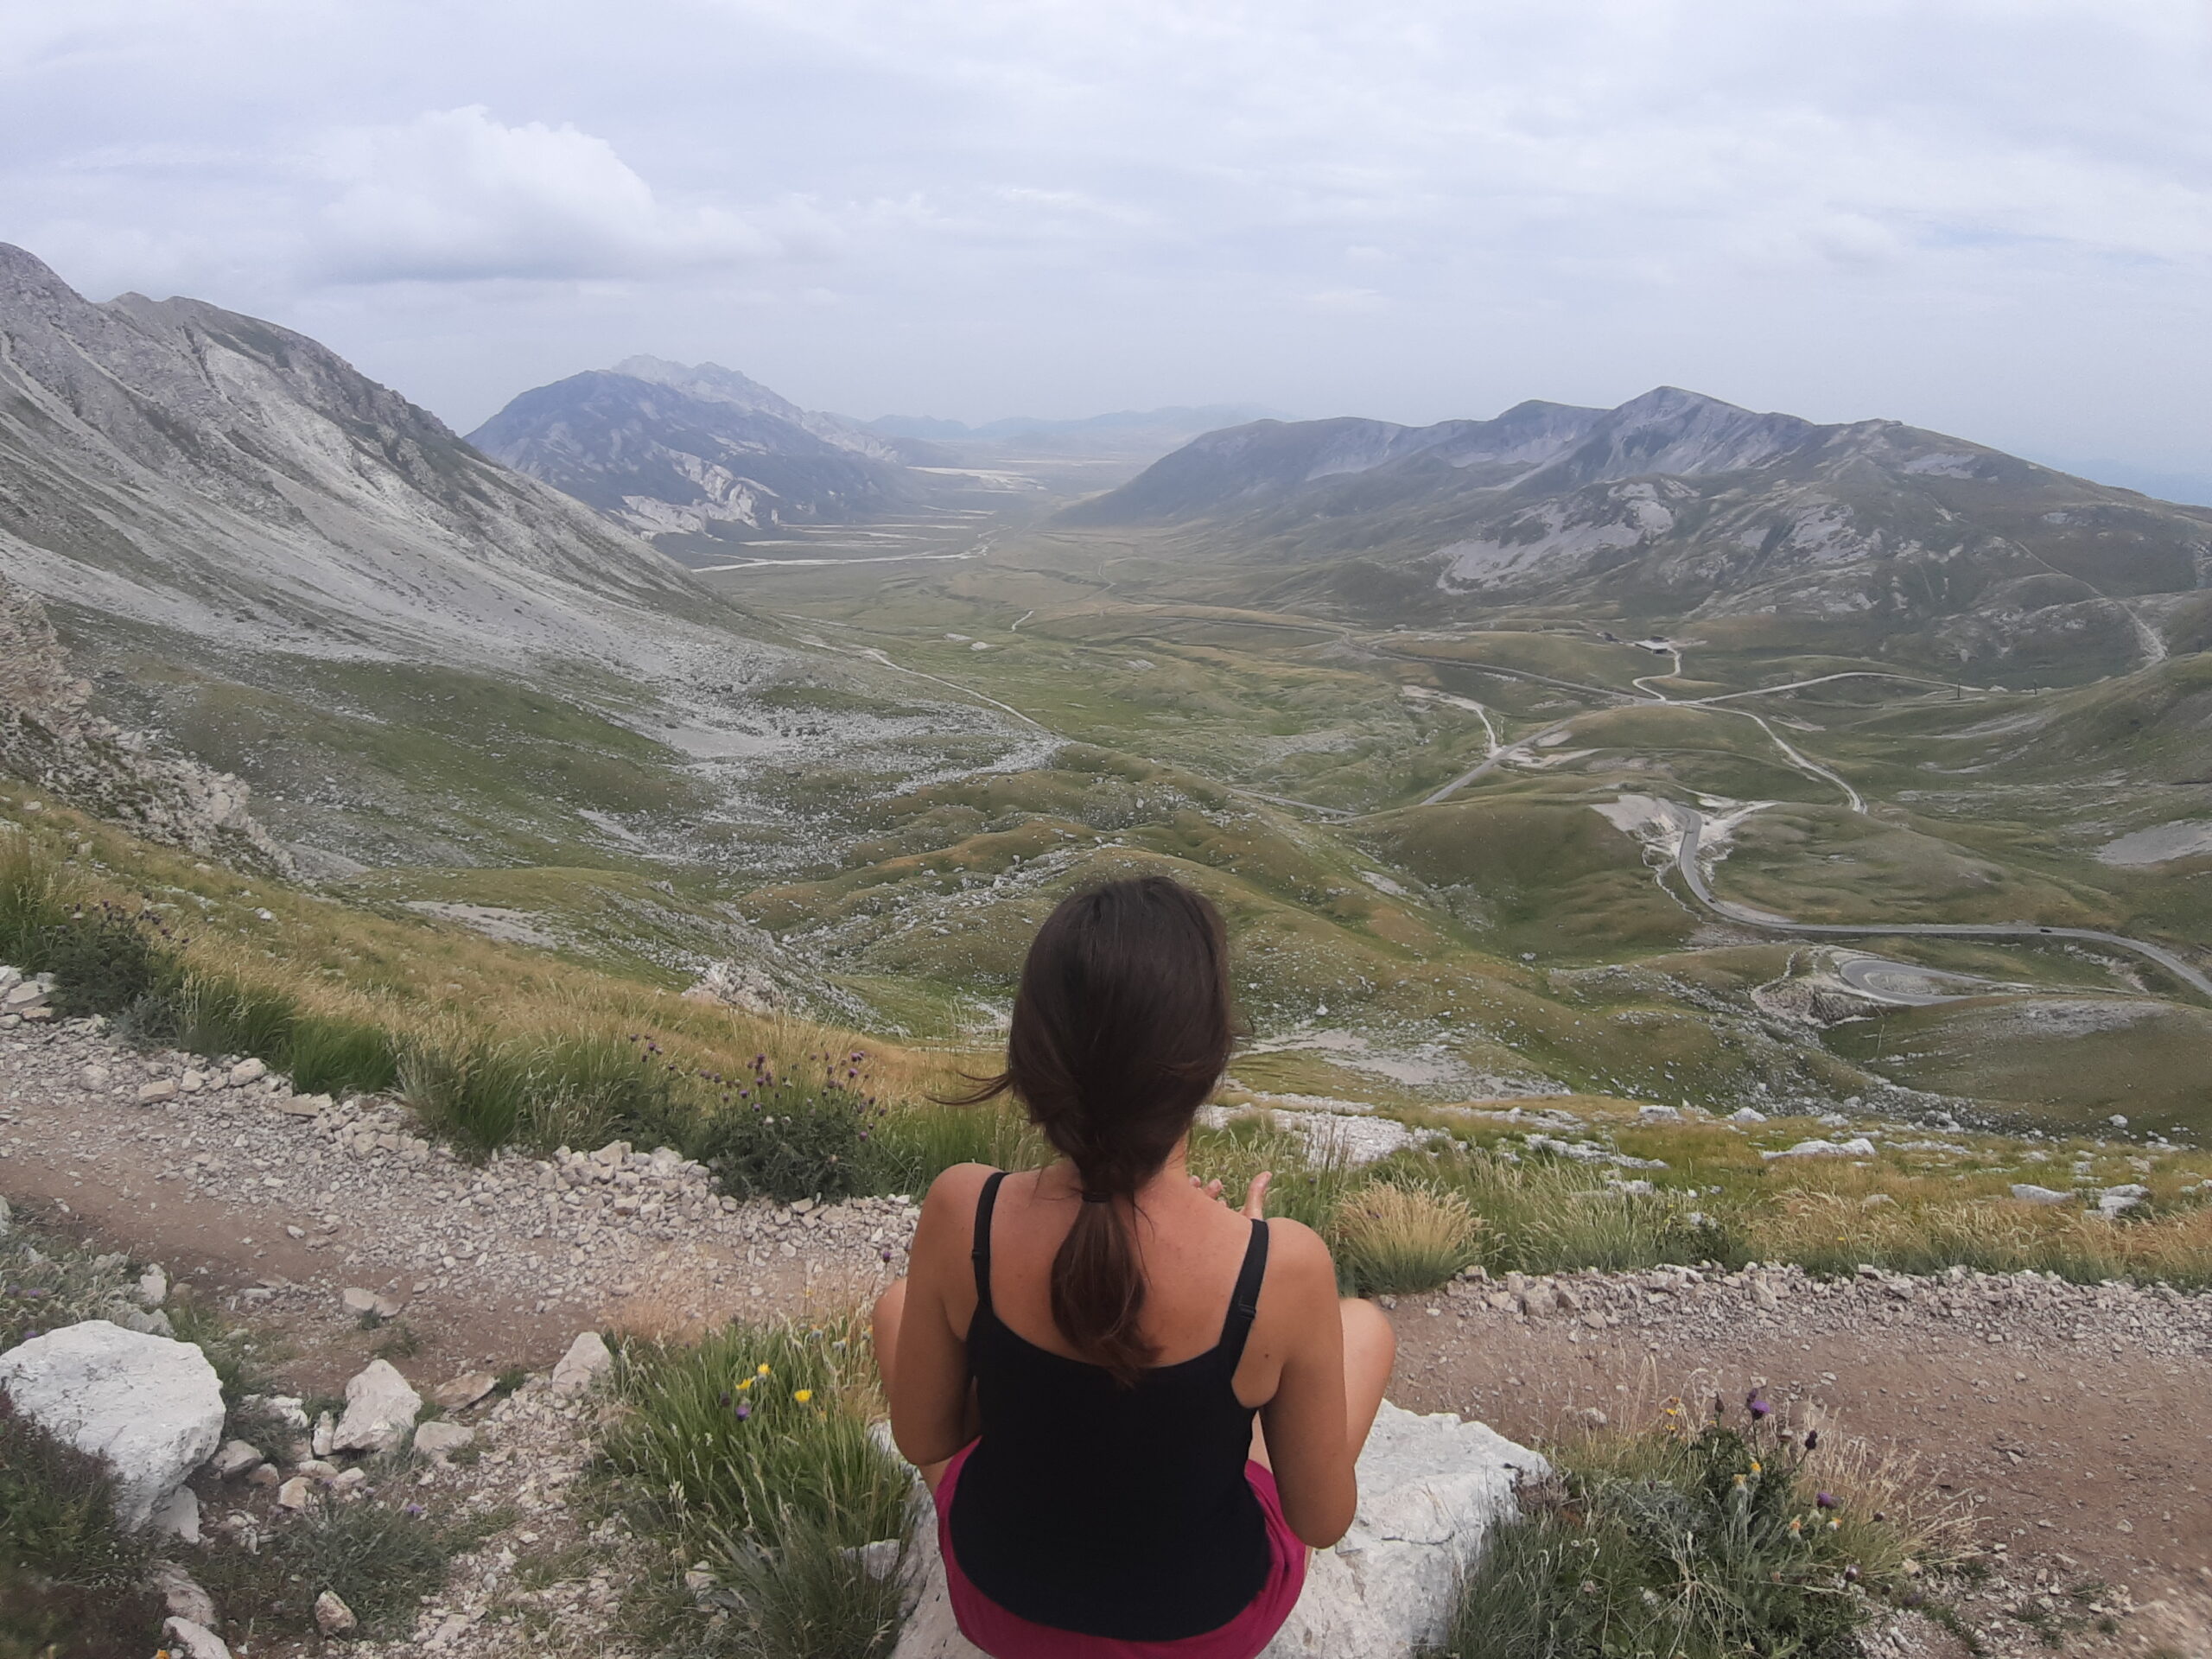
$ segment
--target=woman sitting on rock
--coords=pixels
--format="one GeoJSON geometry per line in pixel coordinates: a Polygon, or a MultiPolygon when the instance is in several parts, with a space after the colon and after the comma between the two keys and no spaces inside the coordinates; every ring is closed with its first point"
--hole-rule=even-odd
{"type": "Polygon", "coordinates": [[[1355,1515],[1355,1460],[1376,1415],[1394,1356],[1393,1332],[1371,1303],[1339,1298],[1326,1245],[1297,1222],[1262,1219],[1267,1173],[1255,1179],[1241,1214],[1187,1171],[1192,1120],[1223,1077],[1234,1038],[1225,928],[1205,898],[1159,876],[1114,882],[1063,901],[1033,941],[1014,1007],[1006,1070],[971,1099],[1014,1094],[1062,1157],[1039,1172],[1007,1173],[968,1164],[944,1172],[926,1197],[906,1278],[877,1303],[874,1331],[896,1442],[934,1490],[949,1597],[963,1632],[994,1659],[1252,1659],[1287,1617],[1303,1586],[1307,1548],[1334,1544],[1355,1515]]]}

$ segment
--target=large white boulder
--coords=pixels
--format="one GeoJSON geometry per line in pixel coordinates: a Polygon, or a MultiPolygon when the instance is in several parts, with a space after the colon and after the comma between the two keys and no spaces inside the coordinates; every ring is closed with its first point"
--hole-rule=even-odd
{"type": "Polygon", "coordinates": [[[108,1462],[113,1471],[118,1521],[127,1530],[143,1526],[153,1512],[219,1444],[226,1414],[218,1376],[200,1348],[189,1344],[127,1330],[108,1321],[94,1320],[62,1327],[0,1354],[0,1381],[16,1408],[53,1435],[108,1462]]]}
{"type": "Polygon", "coordinates": [[[344,1393],[347,1407],[331,1439],[334,1451],[384,1451],[399,1443],[411,1432],[423,1404],[422,1397],[389,1363],[378,1357],[350,1380],[344,1393]]]}
{"type": "MultiPolygon", "coordinates": [[[[1484,1425],[1447,1414],[1418,1415],[1384,1402],[1358,1463],[1359,1503],[1353,1525],[1336,1547],[1311,1554],[1300,1601],[1261,1659],[1405,1659],[1442,1636],[1458,1579],[1479,1554],[1492,1527],[1514,1519],[1516,1480],[1542,1476],[1549,1467],[1541,1455],[1506,1440],[1484,1425]]],[[[918,1566],[918,1592],[893,1659],[984,1659],[961,1635],[952,1617],[934,1536],[925,1534],[912,1554],[918,1566]]]]}

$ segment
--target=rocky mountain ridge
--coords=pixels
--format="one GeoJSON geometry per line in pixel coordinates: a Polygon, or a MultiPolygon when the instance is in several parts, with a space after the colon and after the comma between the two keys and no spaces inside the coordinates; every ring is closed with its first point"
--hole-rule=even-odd
{"type": "Polygon", "coordinates": [[[806,410],[741,373],[709,363],[690,366],[643,355],[523,392],[471,435],[467,442],[504,464],[550,485],[673,552],[708,553],[798,524],[861,520],[919,502],[927,480],[908,468],[908,459],[935,459],[928,446],[872,434],[836,416],[806,410]]]}
{"type": "Polygon", "coordinates": [[[1419,429],[1363,420],[1256,423],[1203,436],[1128,483],[1062,514],[1075,525],[1207,526],[1209,543],[1248,562],[1382,565],[1395,579],[1378,584],[1385,604],[1411,610],[1461,598],[1484,605],[1565,602],[1613,615],[1713,619],[1773,613],[1874,637],[1917,632],[1925,655],[1955,662],[2086,657],[2101,665],[2126,666],[2188,648],[2212,625],[2212,513],[2075,478],[1968,442],[1883,419],[1825,426],[1662,386],[1611,411],[1528,402],[1491,421],[1452,421],[1419,429]]]}
{"type": "Polygon", "coordinates": [[[12,772],[153,840],[250,868],[295,874],[294,860],[250,813],[250,789],[240,779],[162,750],[148,734],[124,730],[88,712],[92,683],[73,675],[57,637],[37,600],[0,578],[0,772],[12,772]]]}
{"type": "Polygon", "coordinates": [[[559,494],[486,461],[432,416],[304,335],[190,299],[86,301],[28,251],[0,244],[0,550],[12,578],[48,601],[215,642],[309,647],[322,655],[565,653],[629,657],[634,628],[696,610],[703,598],[676,565],[559,494]]]}

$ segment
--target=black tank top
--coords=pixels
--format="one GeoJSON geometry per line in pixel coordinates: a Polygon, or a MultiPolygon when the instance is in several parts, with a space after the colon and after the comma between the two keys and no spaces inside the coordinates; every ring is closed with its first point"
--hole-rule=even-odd
{"type": "Polygon", "coordinates": [[[1255,1409],[1240,1404],[1231,1387],[1255,1311],[1268,1253],[1268,1227],[1255,1219],[1218,1345],[1184,1363],[1148,1369],[1132,1389],[1121,1386],[1106,1370],[1041,1349],[1013,1332],[995,1316],[990,1292],[989,1225],[1003,1171],[989,1176],[978,1201],[973,1251],[978,1303],[966,1342],[982,1430],[959,1476],[948,1524],[957,1561],[974,1586],[1007,1611],[1045,1626],[1125,1641],[1170,1641],[1215,1630],[1234,1619],[1263,1589],[1272,1562],[1265,1517],[1244,1473],[1255,1409]]]}

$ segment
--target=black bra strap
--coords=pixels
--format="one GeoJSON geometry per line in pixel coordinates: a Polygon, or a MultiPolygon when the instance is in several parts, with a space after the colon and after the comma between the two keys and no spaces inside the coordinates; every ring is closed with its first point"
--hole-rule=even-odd
{"type": "Polygon", "coordinates": [[[992,1218],[999,1187],[1006,1178],[1006,1171],[993,1172],[980,1192],[975,1219],[971,1257],[974,1266],[979,1311],[989,1311],[992,1306],[990,1290],[990,1236],[992,1218]]]}
{"type": "Polygon", "coordinates": [[[1255,1313],[1268,1254],[1268,1230],[1265,1220],[1255,1218],[1251,1224],[1251,1235],[1233,1293],[1230,1309],[1224,1323],[1219,1348],[1227,1368],[1232,1372],[1239,1363],[1255,1313]]]}

